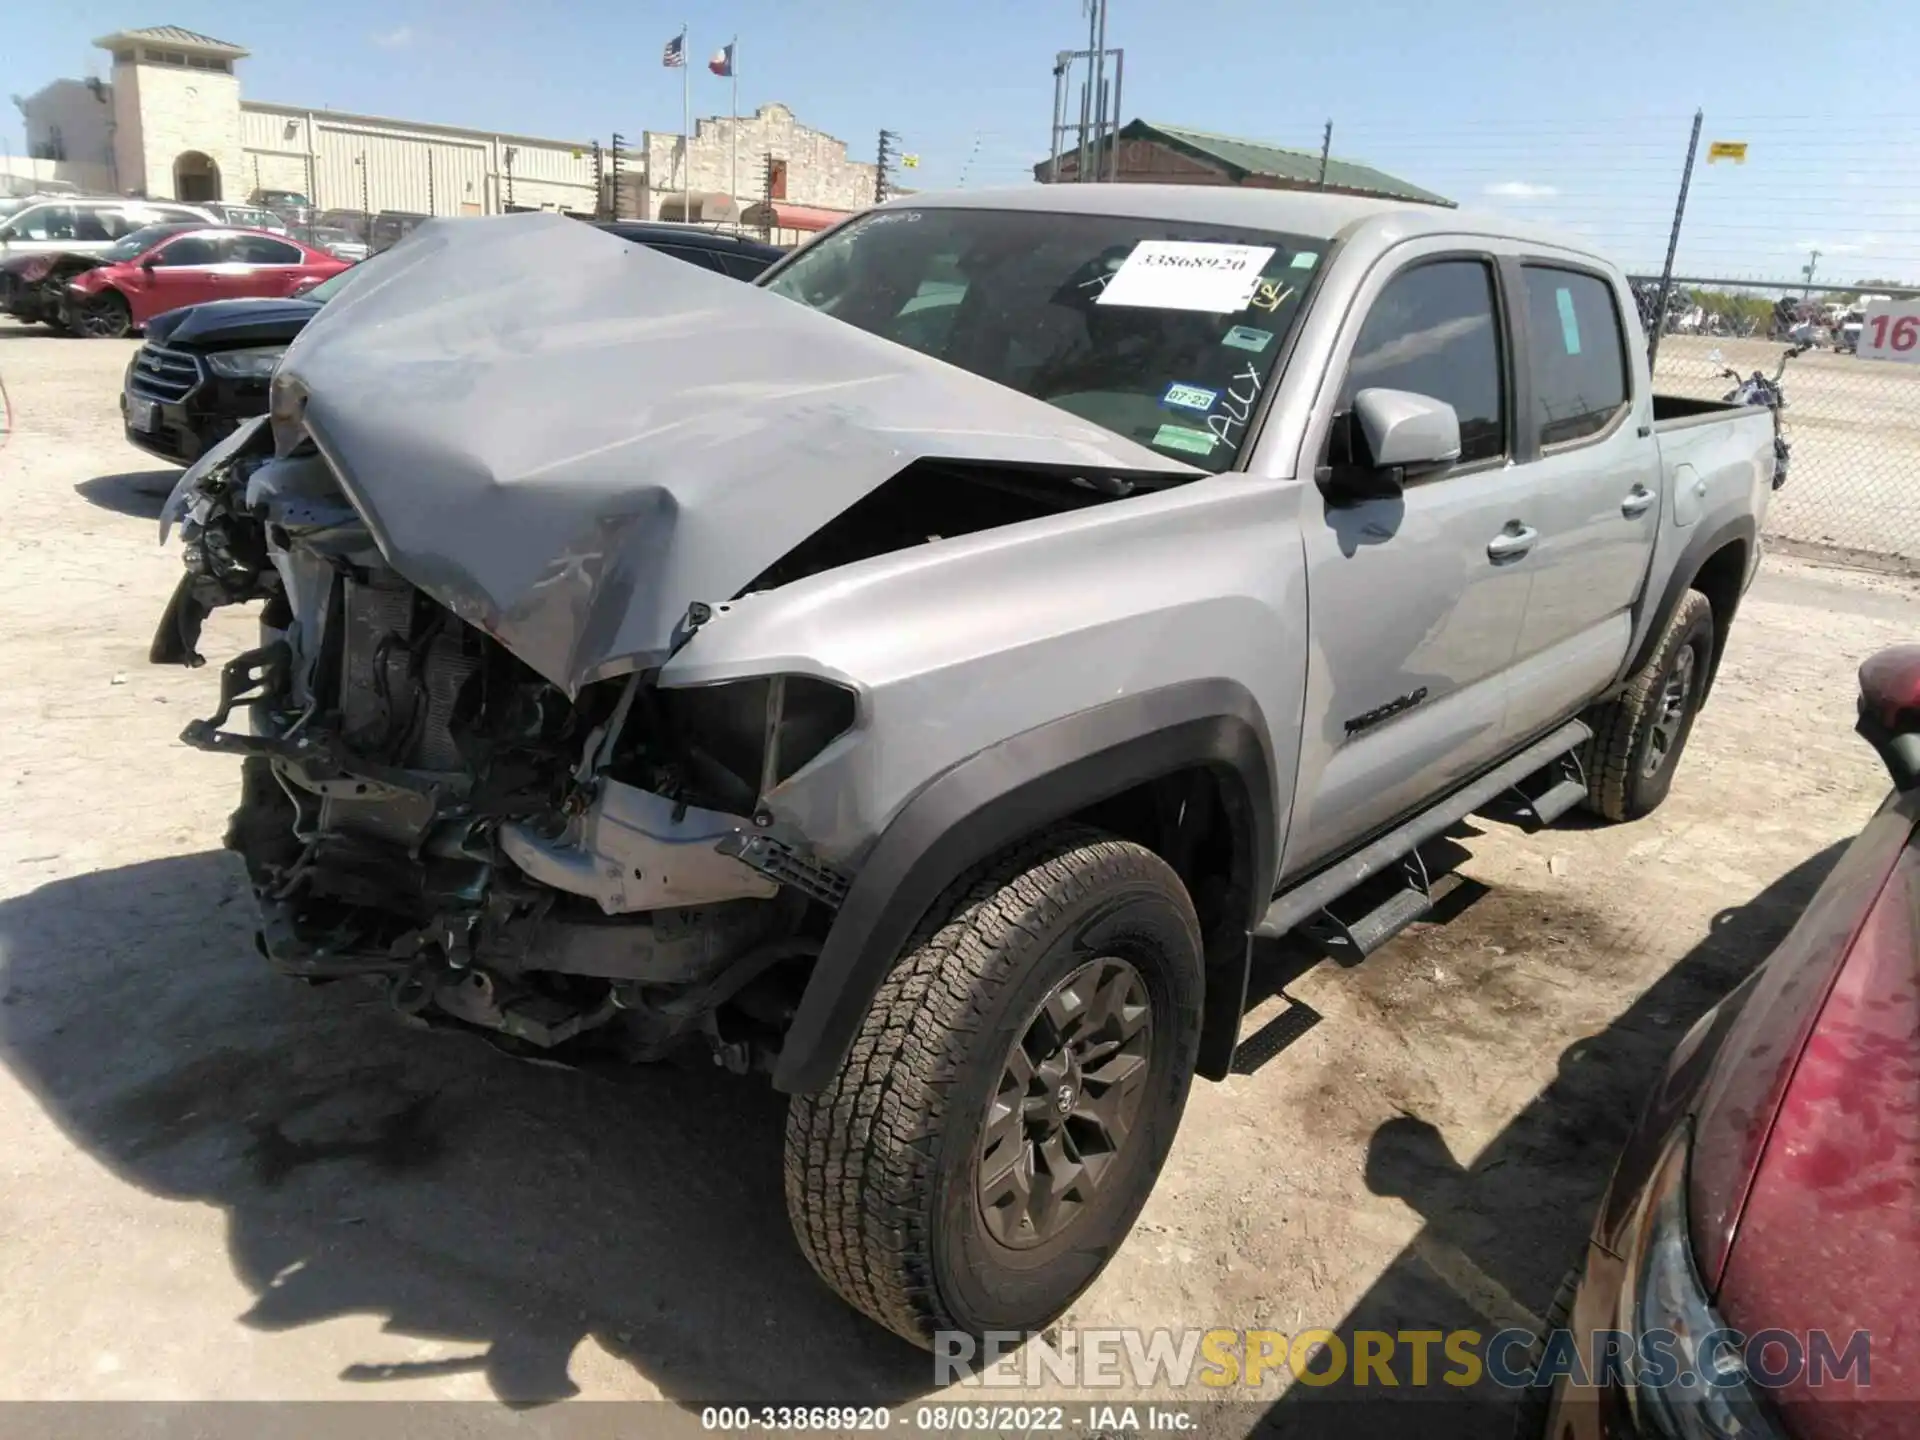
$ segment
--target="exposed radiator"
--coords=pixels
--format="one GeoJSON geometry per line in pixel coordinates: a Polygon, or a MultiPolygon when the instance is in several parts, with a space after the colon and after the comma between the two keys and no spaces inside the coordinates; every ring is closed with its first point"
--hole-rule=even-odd
{"type": "Polygon", "coordinates": [[[427,601],[397,576],[379,575],[366,582],[347,580],[340,702],[344,731],[351,745],[369,756],[424,770],[456,771],[462,763],[449,726],[462,685],[482,662],[478,640],[461,621],[427,601]]]}

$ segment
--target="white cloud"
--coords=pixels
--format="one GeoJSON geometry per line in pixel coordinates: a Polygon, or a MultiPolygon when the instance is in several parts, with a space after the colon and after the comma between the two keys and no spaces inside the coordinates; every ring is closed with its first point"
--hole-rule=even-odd
{"type": "Polygon", "coordinates": [[[1512,199],[1531,199],[1551,197],[1559,194],[1557,187],[1516,180],[1490,184],[1485,189],[1485,193],[1491,196],[1512,199]]]}
{"type": "Polygon", "coordinates": [[[410,26],[403,25],[391,30],[374,33],[371,37],[373,44],[382,49],[396,49],[403,48],[411,44],[414,38],[414,32],[410,26]]]}

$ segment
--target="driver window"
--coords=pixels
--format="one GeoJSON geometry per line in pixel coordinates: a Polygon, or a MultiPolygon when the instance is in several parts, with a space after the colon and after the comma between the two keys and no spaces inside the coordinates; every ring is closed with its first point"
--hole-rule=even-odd
{"type": "Polygon", "coordinates": [[[175,240],[161,250],[155,259],[155,264],[162,267],[205,266],[221,263],[221,257],[215,242],[211,239],[189,235],[175,240]]]}
{"type": "Polygon", "coordinates": [[[1363,441],[1349,421],[1353,398],[1361,389],[1384,388],[1415,392],[1452,405],[1459,419],[1462,465],[1498,458],[1506,452],[1506,412],[1499,318],[1491,263],[1478,260],[1446,260],[1419,265],[1396,276],[1377,297],[1356,342],[1342,389],[1328,451],[1332,464],[1367,464],[1363,441]]]}

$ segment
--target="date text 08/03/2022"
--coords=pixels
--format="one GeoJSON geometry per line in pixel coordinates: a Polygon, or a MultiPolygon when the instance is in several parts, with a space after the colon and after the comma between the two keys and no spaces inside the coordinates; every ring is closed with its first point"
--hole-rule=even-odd
{"type": "Polygon", "coordinates": [[[934,1434],[1137,1433],[1142,1432],[1181,1433],[1196,1429],[1197,1421],[1191,1408],[1161,1403],[1007,1404],[961,1402],[924,1404],[895,1413],[882,1406],[708,1406],[701,1411],[701,1428],[718,1432],[753,1433],[883,1431],[897,1428],[905,1432],[934,1434]]]}

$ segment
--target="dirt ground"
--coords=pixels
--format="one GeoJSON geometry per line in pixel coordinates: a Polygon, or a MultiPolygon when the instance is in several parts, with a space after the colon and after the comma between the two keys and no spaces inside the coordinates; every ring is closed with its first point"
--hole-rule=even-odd
{"type": "MultiPolygon", "coordinates": [[[[180,558],[156,545],[153,518],[175,475],[122,442],[114,395],[133,342],[75,341],[0,321],[0,366],[17,422],[0,456],[0,787],[0,1399],[466,1399],[519,1406],[571,1397],[911,1404],[932,1389],[931,1361],[848,1311],[815,1280],[790,1240],[780,1192],[781,1101],[760,1082],[661,1067],[616,1082],[511,1062],[477,1042],[402,1030],[358,987],[307,988],[271,976],[252,950],[250,908],[235,864],[219,848],[236,767],[177,742],[184,723],[211,710],[216,674],[149,668],[144,655],[180,558]]],[[[1466,827],[1460,884],[1442,914],[1351,970],[1274,949],[1248,1035],[1271,1023],[1299,1037],[1261,1066],[1196,1090],[1169,1166],[1133,1237],[1068,1320],[1074,1326],[1484,1328],[1539,1316],[1571,1258],[1646,1085],[1689,1022],[1763,956],[1886,788],[1878,763],[1851,733],[1854,666],[1874,648],[1915,637],[1917,584],[1771,560],[1743,610],[1720,681],[1664,810],[1631,827],[1562,826],[1534,838],[1492,823],[1466,827]]],[[[1296,1401],[1273,1384],[1220,1428],[1288,1418],[1296,1401]]],[[[232,612],[209,630],[215,662],[241,645],[232,612]]]]}

